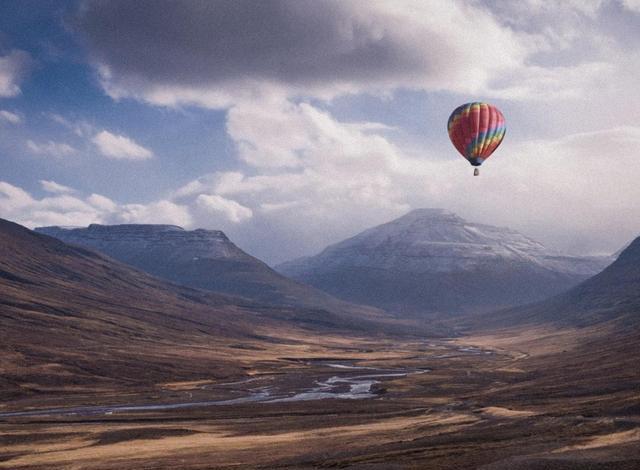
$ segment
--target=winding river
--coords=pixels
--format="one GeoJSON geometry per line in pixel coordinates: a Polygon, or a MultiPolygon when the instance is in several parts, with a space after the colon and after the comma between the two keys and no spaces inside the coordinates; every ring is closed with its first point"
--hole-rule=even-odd
{"type": "Polygon", "coordinates": [[[267,403],[290,402],[327,399],[364,399],[376,397],[374,385],[384,381],[409,375],[427,373],[429,369],[418,369],[398,368],[390,369],[360,366],[355,365],[351,362],[340,362],[310,361],[306,364],[317,367],[317,373],[311,375],[306,370],[302,378],[309,376],[310,384],[291,388],[283,384],[274,383],[258,386],[248,384],[259,382],[259,378],[251,378],[219,384],[208,384],[201,387],[202,390],[217,388],[224,389],[233,385],[232,390],[237,390],[239,386],[249,385],[247,388],[242,387],[243,396],[224,400],[190,401],[175,403],[127,404],[100,406],[84,406],[5,412],[0,412],[0,418],[50,416],[72,416],[111,415],[119,413],[171,410],[200,407],[233,405],[251,403],[267,403]]]}

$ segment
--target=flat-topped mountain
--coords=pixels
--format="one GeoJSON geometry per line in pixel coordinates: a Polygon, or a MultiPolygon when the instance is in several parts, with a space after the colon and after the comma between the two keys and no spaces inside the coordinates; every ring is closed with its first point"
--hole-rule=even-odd
{"type": "MultiPolygon", "coordinates": [[[[220,377],[243,373],[240,345],[248,350],[266,350],[286,340],[279,336],[308,334],[311,338],[330,332],[355,331],[359,334],[374,334],[387,328],[394,332],[394,325],[378,322],[379,318],[311,308],[266,305],[250,300],[180,286],[152,276],[93,251],[33,231],[0,218],[0,381],[0,401],[35,395],[46,396],[124,385],[130,389],[153,386],[157,383],[220,377]]],[[[174,234],[183,231],[166,227],[150,230],[147,226],[148,242],[165,229],[174,234]]],[[[168,248],[153,253],[169,255],[168,248]]],[[[202,230],[195,237],[206,237],[202,230]]],[[[208,236],[220,237],[220,232],[208,236]]],[[[99,227],[92,230],[105,231],[99,227]]]]}
{"type": "Polygon", "coordinates": [[[338,312],[363,313],[370,314],[375,310],[369,307],[356,306],[337,299],[326,293],[292,280],[276,272],[266,264],[237,247],[221,230],[185,230],[179,226],[136,224],[112,225],[93,224],[85,228],[44,227],[36,228],[36,232],[48,235],[68,243],[92,249],[151,274],[185,286],[244,297],[263,304],[322,309],[338,312]]]}
{"type": "Polygon", "coordinates": [[[388,309],[415,313],[487,310],[500,306],[520,304],[544,298],[570,288],[604,268],[610,260],[606,258],[568,256],[546,249],[542,244],[511,229],[468,222],[455,214],[438,209],[418,209],[390,222],[367,230],[351,238],[328,247],[318,255],[283,263],[276,268],[285,275],[317,287],[346,300],[373,305],[388,309]]]}
{"type": "Polygon", "coordinates": [[[36,228],[35,231],[49,235],[67,242],[89,247],[104,252],[117,259],[125,258],[138,263],[147,263],[154,261],[160,270],[165,261],[186,262],[208,259],[231,261],[260,262],[235,246],[222,231],[200,229],[188,231],[178,226],[170,225],[125,224],[119,225],[108,225],[92,224],[85,228],[52,226],[36,228]],[[163,255],[161,259],[150,260],[148,254],[152,251],[158,255],[163,255]]]}
{"type": "Polygon", "coordinates": [[[223,359],[220,353],[227,341],[249,341],[255,336],[258,325],[269,321],[262,312],[247,301],[173,285],[93,252],[29,230],[16,224],[0,219],[0,337],[0,353],[4,359],[0,376],[0,398],[4,399],[39,394],[54,395],[68,389],[93,389],[114,384],[128,383],[132,387],[164,380],[185,380],[198,376],[225,374],[240,370],[239,365],[223,359]],[[196,361],[187,352],[189,347],[203,352],[196,361]]]}

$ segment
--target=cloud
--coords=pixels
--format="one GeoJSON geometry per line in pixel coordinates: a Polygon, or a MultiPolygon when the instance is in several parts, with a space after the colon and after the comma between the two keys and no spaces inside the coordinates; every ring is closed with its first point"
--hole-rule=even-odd
{"type": "Polygon", "coordinates": [[[253,211],[235,201],[227,199],[219,195],[201,194],[195,199],[197,206],[203,209],[207,212],[214,213],[222,213],[229,221],[237,223],[249,219],[253,216],[253,211]]]}
{"type": "Polygon", "coordinates": [[[640,206],[632,202],[640,198],[640,167],[636,156],[640,147],[640,127],[622,126],[571,134],[560,138],[525,140],[501,147],[482,169],[480,178],[471,177],[471,167],[451,149],[450,158],[437,158],[426,149],[414,155],[371,126],[338,121],[328,113],[306,103],[282,105],[271,119],[259,103],[234,107],[228,118],[234,123],[230,132],[250,170],[211,173],[190,182],[174,192],[171,199],[192,208],[205,195],[214,195],[235,201],[253,212],[253,217],[234,224],[208,219],[207,215],[194,210],[194,226],[222,228],[244,248],[270,261],[317,252],[326,245],[398,216],[411,208],[440,207],[452,210],[472,221],[513,227],[553,247],[579,253],[612,252],[640,233],[640,206]],[[273,137],[285,135],[295,128],[295,138],[278,140],[273,137]],[[252,149],[265,149],[263,154],[252,149]]]}
{"type": "Polygon", "coordinates": [[[28,149],[35,154],[57,157],[65,157],[77,153],[77,150],[72,146],[66,143],[50,141],[42,143],[37,143],[31,140],[27,140],[26,144],[28,149]]]}
{"type": "MultiPolygon", "coordinates": [[[[172,197],[183,204],[192,205],[212,200],[231,199],[253,213],[252,219],[239,220],[229,217],[235,224],[218,223],[245,247],[269,259],[283,255],[283,245],[290,254],[302,254],[317,249],[341,236],[352,234],[354,229],[363,228],[372,223],[385,221],[409,209],[403,189],[404,181],[422,162],[409,157],[380,133],[387,129],[374,123],[346,123],[338,121],[328,113],[307,103],[294,104],[286,102],[266,113],[261,102],[233,107],[229,114],[228,131],[238,146],[239,154],[253,169],[250,176],[240,171],[220,172],[203,176],[175,191],[172,197]],[[282,139],[283,134],[294,137],[282,139]]],[[[205,214],[195,212],[195,225],[210,223],[205,214]]]]}
{"type": "Polygon", "coordinates": [[[517,31],[499,22],[497,15],[475,2],[431,2],[367,0],[328,0],[320,2],[312,0],[220,1],[159,2],[143,1],[85,2],[76,17],[75,28],[82,36],[105,91],[115,99],[130,97],[165,106],[192,104],[208,107],[225,107],[259,97],[312,96],[327,98],[347,93],[382,93],[399,88],[497,95],[511,89],[528,68],[528,59],[542,47],[540,38],[517,31]],[[514,76],[514,82],[493,84],[495,79],[507,75],[514,76]]]}
{"type": "Polygon", "coordinates": [[[87,202],[92,206],[104,212],[108,213],[112,213],[116,212],[118,205],[110,199],[104,196],[97,194],[92,194],[87,198],[87,202]]]}
{"type": "Polygon", "coordinates": [[[482,205],[468,201],[456,204],[467,214],[476,213],[479,221],[489,217],[499,223],[516,227],[547,243],[576,252],[612,252],[640,234],[640,208],[633,202],[640,197],[640,188],[637,184],[640,170],[636,155],[640,146],[640,127],[625,126],[574,134],[555,139],[542,139],[526,141],[512,146],[508,153],[502,152],[500,165],[488,166],[481,177],[482,183],[478,188],[483,194],[482,205]]]}
{"type": "Polygon", "coordinates": [[[51,120],[70,130],[79,137],[87,138],[91,135],[95,133],[94,127],[90,124],[83,120],[75,121],[70,120],[61,115],[54,113],[49,113],[48,116],[51,120]]]}
{"type": "MultiPolygon", "coordinates": [[[[265,107],[255,113],[271,113],[277,119],[284,102],[323,100],[327,104],[340,95],[365,93],[386,98],[403,89],[437,92],[450,99],[452,105],[463,100],[494,99],[518,102],[521,111],[568,127],[567,132],[617,125],[622,120],[635,121],[640,102],[640,94],[633,93],[640,57],[637,37],[618,25],[629,20],[609,3],[597,0],[557,2],[545,0],[502,2],[498,0],[435,2],[368,0],[312,0],[218,1],[192,0],[178,4],[170,1],[84,1],[74,21],[74,28],[81,37],[106,93],[115,99],[133,98],[156,106],[195,106],[230,109],[229,132],[234,134],[233,108],[258,101],[265,107]],[[612,113],[602,113],[603,109],[616,108],[615,123],[612,113]]],[[[275,162],[273,155],[278,152],[281,164],[297,165],[296,150],[280,152],[277,136],[264,148],[251,148],[245,141],[237,144],[243,160],[275,162]],[[272,155],[265,159],[260,156],[263,151],[272,155]]],[[[265,122],[264,132],[277,125],[265,122]]],[[[286,135],[296,140],[296,128],[286,135]]]]}
{"type": "Polygon", "coordinates": [[[9,111],[5,110],[0,110],[0,122],[4,121],[5,122],[16,125],[22,123],[22,119],[19,115],[9,111]]]}
{"type": "Polygon", "coordinates": [[[95,145],[100,153],[110,159],[129,160],[144,160],[151,159],[154,155],[153,151],[144,147],[125,135],[114,134],[106,130],[98,131],[95,126],[84,120],[73,120],[55,113],[50,113],[46,115],[54,122],[74,133],[78,137],[95,145]]]}
{"type": "Polygon", "coordinates": [[[640,13],[640,0],[622,0],[622,3],[625,8],[635,13],[640,13]]]}
{"type": "MultiPolygon", "coordinates": [[[[376,127],[342,122],[309,104],[300,104],[282,111],[278,133],[289,126],[287,119],[303,123],[299,134],[308,140],[295,142],[295,148],[302,148],[296,166],[255,164],[247,171],[218,172],[202,176],[158,200],[134,204],[119,204],[102,195],[88,195],[59,191],[52,196],[37,199],[22,189],[0,181],[0,216],[31,226],[52,224],[85,225],[92,223],[169,223],[191,228],[212,228],[225,230],[239,245],[271,263],[319,251],[328,244],[350,236],[373,225],[386,222],[415,207],[442,207],[458,213],[469,220],[514,228],[553,247],[578,253],[613,252],[640,233],[640,206],[634,202],[640,199],[640,168],[636,153],[640,145],[640,126],[623,126],[573,134],[555,139],[525,140],[500,148],[482,168],[480,177],[473,177],[471,167],[452,150],[450,159],[437,159],[428,154],[411,155],[386,136],[367,129],[376,127]]],[[[253,146],[260,147],[262,138],[270,142],[270,135],[244,133],[239,127],[237,131],[253,146]]],[[[247,127],[260,126],[256,113],[247,108],[247,127]]]]}
{"type": "Polygon", "coordinates": [[[0,182],[0,206],[5,209],[10,207],[15,208],[24,206],[32,202],[32,198],[27,192],[20,188],[3,181],[0,182]],[[4,202],[4,206],[1,205],[4,202]]]}
{"type": "Polygon", "coordinates": [[[112,223],[141,223],[164,224],[172,224],[184,227],[192,227],[192,218],[188,208],[184,206],[165,200],[161,200],[147,204],[127,204],[120,207],[108,220],[112,223]]]}
{"type": "Polygon", "coordinates": [[[145,160],[153,157],[152,151],[138,144],[126,136],[113,134],[104,130],[94,136],[92,141],[98,148],[101,154],[109,158],[117,159],[140,160],[145,160]]]}
{"type": "Polygon", "coordinates": [[[103,195],[95,194],[84,197],[71,189],[51,181],[42,180],[41,184],[46,191],[55,195],[37,199],[23,189],[0,180],[0,217],[8,219],[32,228],[38,226],[52,225],[85,226],[94,223],[112,224],[117,223],[165,223],[191,227],[192,219],[188,207],[166,200],[153,201],[146,204],[128,204],[120,205],[103,195]]]}
{"type": "Polygon", "coordinates": [[[75,192],[72,188],[59,184],[54,181],[46,180],[39,180],[40,184],[44,191],[51,193],[58,194],[67,194],[75,192]]]}
{"type": "MultiPolygon", "coordinates": [[[[105,92],[115,99],[132,98],[163,107],[189,105],[227,109],[226,129],[239,159],[237,168],[201,176],[157,200],[134,204],[119,204],[99,195],[37,200],[19,188],[7,189],[13,201],[31,200],[23,206],[24,220],[72,219],[112,222],[155,222],[223,229],[244,248],[271,261],[311,253],[329,244],[416,207],[444,207],[474,221],[511,226],[557,247],[583,252],[613,250],[640,232],[638,207],[640,170],[637,163],[639,93],[635,93],[640,56],[633,33],[620,40],[613,32],[621,6],[595,0],[501,2],[496,0],[462,2],[265,0],[261,1],[128,1],[83,1],[73,26],[83,40],[105,92]],[[383,122],[349,122],[336,118],[333,98],[347,94],[373,94],[387,98],[398,89],[422,90],[432,118],[444,101],[456,103],[469,95],[502,99],[513,133],[475,179],[461,157],[435,155],[432,147],[408,150],[383,122]]],[[[154,154],[129,138],[70,121],[60,116],[51,118],[83,138],[91,139],[105,157],[149,159],[154,154]]],[[[392,99],[384,102],[395,115],[403,112],[392,99]]],[[[625,8],[632,9],[634,2],[625,0],[625,8]]]]}
{"type": "Polygon", "coordinates": [[[33,67],[34,61],[27,52],[19,50],[12,50],[6,55],[0,57],[0,97],[13,97],[21,94],[20,83],[26,77],[33,67]]]}
{"type": "Polygon", "coordinates": [[[83,225],[102,220],[100,213],[91,203],[67,194],[63,194],[37,199],[21,188],[17,187],[6,182],[0,181],[0,217],[15,221],[32,228],[36,226],[47,225],[83,225]]]}

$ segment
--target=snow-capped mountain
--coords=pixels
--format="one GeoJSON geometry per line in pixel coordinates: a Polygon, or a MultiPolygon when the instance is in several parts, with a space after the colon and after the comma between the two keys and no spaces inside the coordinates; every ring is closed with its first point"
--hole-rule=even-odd
{"type": "Polygon", "coordinates": [[[527,302],[543,298],[569,288],[603,269],[612,260],[605,258],[568,256],[548,250],[541,244],[511,229],[468,222],[452,213],[437,209],[418,209],[390,222],[367,230],[351,238],[328,247],[318,255],[283,263],[276,268],[286,275],[324,290],[341,298],[407,312],[419,312],[479,310],[527,302]]]}
{"type": "Polygon", "coordinates": [[[295,306],[344,313],[361,314],[375,312],[372,308],[351,305],[319,290],[296,282],[278,273],[261,261],[240,249],[221,231],[200,229],[189,231],[174,225],[145,225],[141,224],[107,225],[93,224],[85,228],[41,227],[34,231],[57,238],[66,243],[77,245],[94,250],[151,274],[185,286],[244,297],[267,305],[295,306]]]}

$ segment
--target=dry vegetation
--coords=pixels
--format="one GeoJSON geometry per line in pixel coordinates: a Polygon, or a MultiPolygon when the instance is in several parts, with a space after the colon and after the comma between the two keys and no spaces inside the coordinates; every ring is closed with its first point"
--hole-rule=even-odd
{"type": "MultiPolygon", "coordinates": [[[[495,350],[495,354],[479,354],[461,351],[460,344],[479,344],[479,339],[447,341],[372,341],[361,338],[332,337],[322,346],[298,333],[271,347],[239,350],[237,357],[245,366],[242,375],[293,388],[320,375],[321,366],[312,359],[354,360],[361,366],[397,368],[430,368],[432,372],[395,378],[379,383],[376,398],[357,400],[319,400],[289,403],[260,403],[199,407],[177,410],[67,416],[7,417],[0,426],[2,445],[0,468],[347,468],[368,469],[405,468],[565,468],[635,468],[640,462],[638,440],[640,425],[637,370],[627,369],[625,382],[619,374],[606,381],[594,381],[587,362],[582,370],[574,369],[574,360],[586,354],[572,329],[563,333],[574,346],[556,353],[554,334],[550,340],[550,355],[541,354],[539,340],[530,351],[520,331],[511,344],[504,334],[494,344],[485,336],[482,347],[495,350]],[[553,382],[559,373],[567,377],[568,387],[553,382]],[[582,382],[589,384],[588,391],[579,388],[582,382]]],[[[224,397],[225,393],[238,393],[214,385],[229,380],[212,378],[207,381],[157,383],[153,390],[136,397],[129,392],[118,395],[111,390],[89,396],[77,395],[75,402],[148,402],[151,396],[166,391],[165,401],[224,397]]],[[[587,348],[594,354],[600,353],[591,342],[587,348]]],[[[42,406],[32,400],[29,405],[42,406]]]]}
{"type": "Polygon", "coordinates": [[[534,326],[485,331],[450,339],[431,339],[416,328],[413,335],[387,336],[377,333],[375,319],[368,319],[366,331],[348,327],[354,319],[297,309],[267,308],[233,299],[172,286],[87,251],[75,249],[4,222],[0,232],[0,467],[9,469],[250,468],[460,469],[625,469],[640,468],[640,373],[638,349],[640,334],[628,319],[559,328],[534,326]],[[275,390],[285,398],[342,373],[329,362],[369,368],[348,372],[365,376],[375,370],[412,371],[407,375],[389,375],[373,385],[374,396],[360,399],[331,399],[285,402],[251,402],[145,411],[108,410],[70,414],[51,412],[30,416],[6,416],[7,412],[83,406],[187,403],[239,399],[256,389],[275,390]]]}

